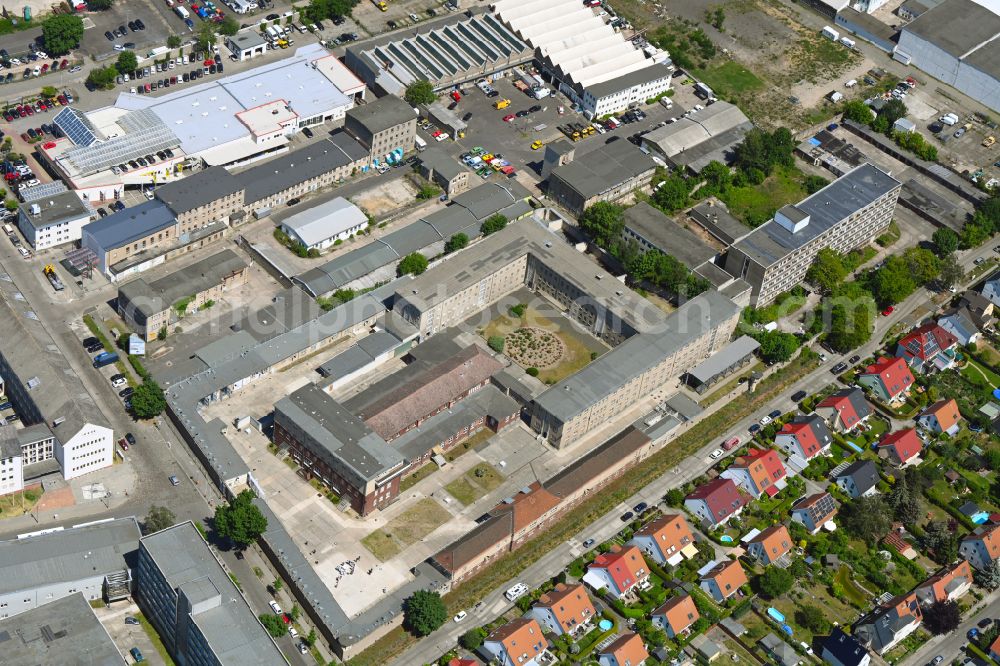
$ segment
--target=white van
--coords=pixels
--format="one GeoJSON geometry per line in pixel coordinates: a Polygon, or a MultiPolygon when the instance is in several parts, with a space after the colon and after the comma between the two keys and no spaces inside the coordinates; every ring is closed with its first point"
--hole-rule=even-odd
{"type": "Polygon", "coordinates": [[[3,231],[8,235],[13,235],[14,232],[12,226],[9,224],[4,224],[3,227],[3,231]]]}
{"type": "Polygon", "coordinates": [[[528,592],[528,587],[522,583],[517,583],[506,591],[504,594],[507,599],[512,602],[516,600],[528,592]]]}

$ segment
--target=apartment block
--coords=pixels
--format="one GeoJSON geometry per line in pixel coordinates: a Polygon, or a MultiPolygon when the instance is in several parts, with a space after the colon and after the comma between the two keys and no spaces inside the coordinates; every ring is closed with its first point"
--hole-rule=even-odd
{"type": "Polygon", "coordinates": [[[387,156],[394,156],[391,161],[413,150],[415,142],[417,114],[412,107],[400,98],[393,95],[386,95],[369,103],[357,106],[347,111],[345,119],[344,129],[367,148],[373,160],[384,161],[387,156]]]}

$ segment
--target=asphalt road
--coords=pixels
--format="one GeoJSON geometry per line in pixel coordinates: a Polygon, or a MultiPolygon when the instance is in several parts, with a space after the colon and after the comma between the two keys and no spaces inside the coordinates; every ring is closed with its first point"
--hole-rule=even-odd
{"type": "MultiPolygon", "coordinates": [[[[525,583],[530,587],[536,587],[559,573],[571,561],[586,551],[581,544],[590,537],[599,542],[612,538],[622,527],[620,516],[642,500],[653,507],[659,503],[668,490],[679,487],[703,474],[718,461],[710,461],[708,456],[723,440],[735,435],[746,438],[747,428],[770,410],[779,408],[784,414],[797,408],[790,396],[800,389],[813,392],[835,380],[829,368],[856,353],[865,358],[881,346],[881,339],[892,326],[907,319],[917,307],[929,302],[933,292],[922,288],[898,305],[890,316],[878,318],[870,343],[845,355],[829,355],[827,362],[787,389],[782,396],[752,415],[734,424],[728,432],[720,433],[700,450],[680,463],[670,474],[665,474],[613,509],[593,524],[586,526],[571,539],[556,546],[538,561],[531,565],[515,580],[505,581],[474,608],[466,609],[470,615],[461,623],[449,622],[392,662],[399,666],[433,662],[442,654],[455,646],[460,635],[471,627],[483,625],[512,607],[502,593],[517,581],[525,583]]],[[[959,261],[966,270],[972,269],[975,258],[995,256],[990,248],[983,247],[960,254],[959,261]]],[[[1000,602],[988,612],[1000,615],[1000,602]]],[[[964,631],[959,636],[964,638],[964,631]]]]}
{"type": "Polygon", "coordinates": [[[988,618],[993,619],[1000,618],[1000,591],[995,591],[984,599],[985,606],[977,613],[966,620],[953,632],[943,636],[935,636],[931,638],[919,649],[902,662],[902,666],[918,666],[930,663],[936,656],[940,655],[944,657],[944,664],[950,664],[954,659],[964,659],[964,647],[968,643],[967,634],[969,630],[976,626],[979,621],[988,618]]]}

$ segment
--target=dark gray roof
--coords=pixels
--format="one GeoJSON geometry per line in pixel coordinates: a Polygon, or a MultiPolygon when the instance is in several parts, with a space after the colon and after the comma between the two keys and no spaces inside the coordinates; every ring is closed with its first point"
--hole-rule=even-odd
{"type": "Polygon", "coordinates": [[[48,197],[32,200],[21,205],[21,213],[28,222],[37,229],[63,221],[80,219],[91,215],[91,211],[74,192],[62,192],[48,197]],[[31,207],[35,205],[39,207],[38,215],[31,213],[31,207]]]}
{"type": "Polygon", "coordinates": [[[717,161],[729,165],[733,159],[733,150],[736,145],[742,142],[748,131],[753,127],[749,122],[742,125],[728,129],[669,157],[675,165],[686,167],[695,173],[700,173],[711,161],[717,161]]]}
{"type": "Polygon", "coordinates": [[[603,146],[553,170],[549,179],[558,179],[586,199],[593,197],[613,188],[627,180],[654,169],[656,165],[652,158],[628,141],[618,141],[603,146]]]}
{"type": "Polygon", "coordinates": [[[645,202],[641,202],[625,211],[624,218],[626,228],[645,239],[663,252],[674,257],[690,269],[712,259],[717,253],[715,249],[705,243],[696,235],[659,210],[645,202]]]}
{"type": "Polygon", "coordinates": [[[320,366],[316,369],[324,376],[335,378],[339,378],[361,369],[374,361],[374,359],[400,345],[401,341],[388,331],[380,330],[365,337],[357,343],[320,366]]]}
{"type": "Polygon", "coordinates": [[[104,574],[124,571],[132,565],[131,557],[137,549],[141,534],[135,518],[121,518],[112,521],[82,526],[30,537],[0,542],[0,595],[61,583],[69,583],[104,574]]]}
{"type": "Polygon", "coordinates": [[[248,314],[230,328],[235,332],[246,332],[258,342],[263,342],[297,328],[319,316],[322,311],[314,299],[297,287],[291,287],[273,296],[272,303],[252,313],[248,314]]]}
{"type": "Polygon", "coordinates": [[[305,147],[254,167],[235,175],[236,179],[245,189],[245,200],[248,206],[274,195],[293,186],[350,164],[366,157],[369,153],[362,145],[344,132],[337,132],[328,139],[309,144],[305,147]]]}
{"type": "Polygon", "coordinates": [[[319,448],[310,446],[310,450],[336,469],[348,468],[354,471],[363,482],[374,479],[403,464],[403,457],[390,446],[360,419],[316,386],[311,384],[303,387],[275,404],[275,419],[278,423],[286,419],[294,423],[296,427],[306,432],[319,448]]]}
{"type": "Polygon", "coordinates": [[[611,95],[636,86],[652,82],[662,78],[671,76],[672,71],[667,66],[669,62],[651,64],[651,65],[614,78],[591,85],[584,89],[589,93],[596,99],[611,95]]]}
{"type": "Polygon", "coordinates": [[[852,478],[859,494],[863,494],[878,484],[880,478],[877,466],[870,460],[859,460],[850,465],[838,474],[837,478],[852,478]]]}
{"type": "MultiPolygon", "coordinates": [[[[184,593],[196,607],[189,612],[190,619],[198,628],[220,664],[280,664],[285,662],[283,655],[257,618],[250,606],[191,521],[187,521],[142,538],[141,546],[150,556],[171,589],[184,593]],[[214,603],[201,603],[215,599],[214,603]]],[[[138,584],[142,585],[141,570],[138,584]]]]}
{"type": "Polygon", "coordinates": [[[831,633],[823,643],[823,658],[829,662],[828,655],[836,659],[837,666],[859,666],[868,655],[867,650],[853,637],[844,633],[840,627],[834,627],[831,633]]]}
{"type": "Polygon", "coordinates": [[[155,191],[155,197],[167,205],[175,215],[180,215],[242,190],[244,185],[225,168],[220,166],[214,166],[205,170],[158,186],[155,191]]]}
{"type": "Polygon", "coordinates": [[[367,129],[370,133],[375,134],[411,120],[415,120],[416,116],[413,108],[403,100],[393,95],[386,95],[366,104],[358,105],[347,111],[348,118],[358,122],[367,129]]]}
{"type": "Polygon", "coordinates": [[[174,213],[162,202],[154,199],[126,209],[86,225],[83,230],[84,237],[91,237],[99,247],[106,251],[127,245],[134,241],[174,225],[176,221],[174,213]]]}
{"type": "Polygon", "coordinates": [[[900,186],[899,181],[871,164],[866,163],[849,172],[829,185],[790,208],[808,215],[810,219],[805,228],[793,233],[773,219],[762,225],[735,243],[734,246],[763,266],[770,266],[827,231],[861,209],[900,186]]]}
{"type": "Polygon", "coordinates": [[[720,289],[731,283],[736,279],[723,268],[712,262],[705,262],[692,269],[697,275],[707,280],[714,286],[720,289]]]}
{"type": "Polygon", "coordinates": [[[1000,31],[1000,16],[981,4],[970,0],[947,0],[939,5],[930,9],[903,27],[903,32],[911,33],[929,42],[956,58],[960,58],[997,36],[1000,31]]]}
{"type": "Polygon", "coordinates": [[[17,436],[16,428],[12,425],[0,425],[0,459],[8,459],[20,456],[22,452],[21,444],[17,436]]]}
{"type": "Polygon", "coordinates": [[[8,664],[60,664],[66,666],[120,666],[126,664],[125,660],[81,591],[4,619],[0,620],[0,642],[3,652],[3,661],[8,664]]]}
{"type": "Polygon", "coordinates": [[[426,168],[434,172],[449,182],[462,173],[467,171],[461,163],[441,149],[437,147],[430,147],[420,154],[419,158],[422,165],[426,168]]]}
{"type": "Polygon", "coordinates": [[[744,335],[729,343],[722,349],[704,361],[687,371],[695,379],[703,383],[711,380],[721,373],[740,362],[759,348],[760,344],[754,339],[744,335]]]}
{"type": "Polygon", "coordinates": [[[726,245],[731,245],[737,239],[747,234],[751,229],[730,214],[724,204],[716,200],[699,204],[687,212],[689,217],[726,245]]]}
{"type": "Polygon", "coordinates": [[[796,666],[800,663],[801,659],[797,652],[788,644],[773,633],[769,633],[760,640],[760,643],[765,649],[778,662],[779,666],[796,666]]]}
{"type": "Polygon", "coordinates": [[[226,249],[149,283],[143,278],[132,280],[119,287],[119,296],[123,296],[139,311],[148,316],[165,310],[181,299],[217,286],[223,278],[246,267],[246,262],[231,249],[226,249]]]}

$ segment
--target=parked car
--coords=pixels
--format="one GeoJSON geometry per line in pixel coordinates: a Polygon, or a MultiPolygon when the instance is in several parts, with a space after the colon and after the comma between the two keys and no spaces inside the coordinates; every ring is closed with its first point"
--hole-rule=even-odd
{"type": "Polygon", "coordinates": [[[589,549],[591,547],[595,544],[595,539],[591,538],[588,538],[582,542],[582,546],[585,548],[589,549]]]}
{"type": "Polygon", "coordinates": [[[527,586],[523,583],[518,583],[505,591],[504,596],[511,602],[515,601],[529,591],[527,586]]]}
{"type": "MultiPolygon", "coordinates": [[[[172,475],[168,477],[170,482],[172,486],[178,486],[180,482],[179,481],[178,477],[174,475],[172,475]]],[[[127,408],[130,408],[131,406],[130,402],[126,403],[127,408]]]]}
{"type": "Polygon", "coordinates": [[[467,617],[468,613],[463,610],[458,613],[453,617],[453,621],[457,623],[461,622],[467,617]]]}
{"type": "Polygon", "coordinates": [[[857,364],[861,359],[860,355],[853,355],[849,360],[848,362],[852,365],[857,364]]]}
{"type": "Polygon", "coordinates": [[[144,661],[144,657],[138,647],[133,647],[130,649],[130,653],[133,658],[135,663],[141,663],[144,661]]]}
{"type": "Polygon", "coordinates": [[[848,369],[848,365],[844,362],[840,362],[831,368],[831,373],[835,375],[839,375],[848,369]]]}
{"type": "Polygon", "coordinates": [[[894,311],[894,306],[889,305],[886,309],[884,309],[881,313],[882,316],[887,316],[891,315],[894,311]]]}
{"type": "Polygon", "coordinates": [[[753,423],[748,427],[748,431],[752,436],[761,430],[761,425],[757,423],[753,423]]]}
{"type": "Polygon", "coordinates": [[[807,391],[801,390],[792,394],[791,399],[794,402],[799,402],[807,396],[807,391]]]}
{"type": "Polygon", "coordinates": [[[135,617],[127,616],[124,619],[124,623],[127,625],[138,625],[141,623],[135,617]]]}
{"type": "Polygon", "coordinates": [[[776,410],[771,411],[768,415],[772,420],[775,419],[779,418],[781,415],[781,411],[776,409],[776,410]]]}
{"type": "Polygon", "coordinates": [[[709,458],[712,460],[716,460],[721,457],[722,457],[723,453],[724,453],[722,449],[716,449],[710,453],[709,458]]]}
{"type": "Polygon", "coordinates": [[[634,512],[638,515],[640,515],[646,511],[650,506],[645,502],[641,502],[633,507],[634,512]]]}
{"type": "Polygon", "coordinates": [[[628,511],[620,516],[620,520],[625,523],[629,522],[635,517],[633,511],[628,511]]]}
{"type": "Polygon", "coordinates": [[[273,612],[278,615],[281,615],[283,611],[278,603],[274,600],[269,600],[268,604],[273,612]]]}

